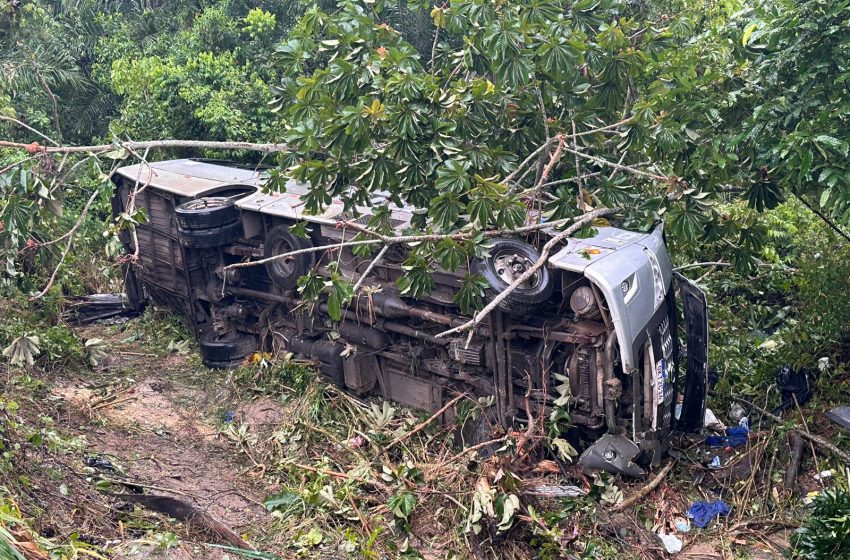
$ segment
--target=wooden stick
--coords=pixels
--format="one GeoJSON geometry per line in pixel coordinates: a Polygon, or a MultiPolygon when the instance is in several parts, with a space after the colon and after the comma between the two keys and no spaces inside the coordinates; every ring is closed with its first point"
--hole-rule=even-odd
{"type": "Polygon", "coordinates": [[[92,412],[93,411],[119,404],[137,399],[137,396],[133,395],[115,400],[102,402],[96,405],[91,407],[92,412]]]}
{"type": "Polygon", "coordinates": [[[93,408],[99,405],[113,400],[118,398],[123,395],[133,390],[136,387],[131,385],[106,396],[93,400],[90,404],[90,408],[93,408]]]}
{"type": "Polygon", "coordinates": [[[349,502],[357,515],[361,523],[366,534],[370,535],[372,531],[369,525],[354,501],[352,494],[348,493],[348,498],[349,502]]]}
{"type": "Polygon", "coordinates": [[[797,476],[801,465],[805,444],[803,439],[797,431],[791,431],[788,435],[788,441],[791,448],[791,454],[787,468],[784,476],[784,480],[783,484],[785,489],[793,489],[796,482],[797,476]]]}
{"type": "Polygon", "coordinates": [[[646,485],[633,495],[619,504],[612,507],[610,511],[620,511],[635,504],[638,501],[644,498],[656,488],[657,488],[670,471],[675,464],[675,460],[670,462],[646,485]]]}
{"type": "Polygon", "coordinates": [[[465,455],[483,448],[497,443],[501,443],[508,439],[512,434],[509,433],[501,437],[480,443],[467,448],[458,453],[442,463],[437,467],[440,468],[447,464],[454,463],[465,455]]]}
{"type": "Polygon", "coordinates": [[[418,425],[412,430],[398,437],[388,444],[385,449],[388,450],[397,444],[411,437],[426,427],[464,397],[468,395],[465,394],[460,394],[450,401],[426,420],[418,425]]]}
{"type": "Polygon", "coordinates": [[[381,482],[376,480],[370,480],[346,474],[341,472],[318,468],[293,462],[292,461],[291,465],[301,469],[338,478],[350,480],[364,484],[372,485],[388,493],[389,490],[387,486],[381,482]]]}

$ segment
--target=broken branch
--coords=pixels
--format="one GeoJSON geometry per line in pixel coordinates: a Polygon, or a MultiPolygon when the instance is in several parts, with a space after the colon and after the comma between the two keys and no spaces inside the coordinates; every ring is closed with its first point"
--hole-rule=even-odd
{"type": "Polygon", "coordinates": [[[406,440],[425,428],[436,419],[440,417],[445,412],[454,405],[461,399],[468,395],[464,394],[460,394],[450,401],[426,420],[418,425],[412,430],[398,437],[386,446],[387,450],[399,443],[406,440]]]}
{"type": "MultiPolygon", "coordinates": [[[[156,140],[154,141],[127,141],[105,144],[82,146],[56,146],[50,147],[42,146],[37,149],[45,153],[103,153],[124,148],[129,151],[133,150],[137,151],[141,150],[161,148],[187,148],[254,151],[265,153],[274,153],[292,150],[288,144],[272,143],[231,142],[215,141],[173,140],[156,140]]],[[[0,147],[16,148],[26,150],[30,148],[31,144],[20,143],[0,140],[0,147]]]]}
{"type": "Polygon", "coordinates": [[[672,469],[675,464],[675,461],[671,461],[647,484],[634,494],[627,499],[611,508],[612,511],[620,511],[635,504],[635,503],[644,498],[655,489],[656,489],[672,469]]]}
{"type": "Polygon", "coordinates": [[[601,217],[614,214],[618,209],[602,208],[591,211],[585,214],[568,228],[554,236],[544,245],[537,261],[500,293],[487,305],[471,319],[462,325],[437,334],[436,337],[444,337],[456,333],[464,332],[473,328],[492,312],[507,296],[532,277],[546,262],[552,249],[563,240],[594,220],[601,217]]]}

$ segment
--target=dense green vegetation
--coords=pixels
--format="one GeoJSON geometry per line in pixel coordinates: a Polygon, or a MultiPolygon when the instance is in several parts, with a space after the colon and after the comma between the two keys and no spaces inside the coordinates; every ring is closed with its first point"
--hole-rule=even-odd
{"type": "MultiPolygon", "coordinates": [[[[438,233],[515,227],[543,214],[549,221],[577,216],[592,208],[620,206],[622,224],[641,229],[663,217],[676,264],[708,291],[711,310],[711,364],[721,374],[715,396],[763,394],[779,364],[810,368],[827,356],[821,399],[846,399],[850,309],[850,221],[850,5],[846,0],[502,1],[269,0],[0,0],[0,140],[34,145],[28,150],[0,144],[0,296],[19,312],[0,317],[0,346],[34,336],[36,366],[85,368],[93,350],[58,318],[63,296],[120,289],[116,233],[144,216],[111,217],[109,172],[140,155],[120,150],[97,154],[46,154],[40,146],[98,144],[126,140],[183,139],[288,143],[293,150],[270,158],[244,151],[152,150],[148,158],[200,155],[274,164],[272,184],[292,177],[312,185],[307,208],[318,211],[334,197],[359,205],[379,189],[423,209],[414,223],[419,230],[438,233]],[[46,297],[28,300],[48,285],[46,297]]],[[[412,296],[431,290],[434,263],[450,269],[480,249],[481,240],[422,243],[411,252],[402,289],[412,296]]],[[[479,277],[468,275],[457,298],[464,311],[480,307],[483,290],[479,277]]],[[[342,306],[351,287],[339,278],[331,295],[342,306]]],[[[377,211],[369,226],[384,231],[389,213],[377,211]]],[[[12,406],[0,399],[0,417],[12,418],[12,406]]],[[[392,510],[405,511],[403,494],[392,510]]]]}

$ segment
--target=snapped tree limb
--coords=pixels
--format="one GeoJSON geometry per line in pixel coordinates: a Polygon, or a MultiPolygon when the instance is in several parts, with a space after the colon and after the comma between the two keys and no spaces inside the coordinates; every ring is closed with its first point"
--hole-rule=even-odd
{"type": "Polygon", "coordinates": [[[254,151],[265,153],[289,152],[291,148],[288,144],[271,143],[235,142],[213,141],[183,140],[124,141],[118,141],[107,144],[80,146],[44,146],[0,140],[0,147],[16,148],[26,150],[30,152],[36,151],[44,153],[91,153],[95,154],[124,149],[137,151],[161,148],[187,148],[254,151]]]}
{"type": "Polygon", "coordinates": [[[596,219],[616,213],[619,209],[605,208],[600,208],[584,214],[569,227],[551,238],[543,247],[538,258],[533,265],[511,283],[506,289],[501,292],[487,305],[464,324],[438,334],[437,337],[445,337],[453,334],[467,331],[473,328],[492,312],[507,296],[532,277],[546,262],[552,249],[562,241],[583,227],[591,223],[596,219]]]}

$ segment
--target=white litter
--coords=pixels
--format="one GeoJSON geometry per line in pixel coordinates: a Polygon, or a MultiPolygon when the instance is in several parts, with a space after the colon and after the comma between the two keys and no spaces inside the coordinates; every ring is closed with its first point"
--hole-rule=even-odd
{"type": "Polygon", "coordinates": [[[716,415],[710,408],[706,408],[704,414],[704,427],[716,432],[721,433],[725,432],[726,426],[720,421],[716,415]]]}
{"type": "Polygon", "coordinates": [[[670,554],[675,554],[680,553],[683,547],[683,543],[681,539],[675,535],[657,534],[658,538],[662,541],[666,551],[670,554]]]}

